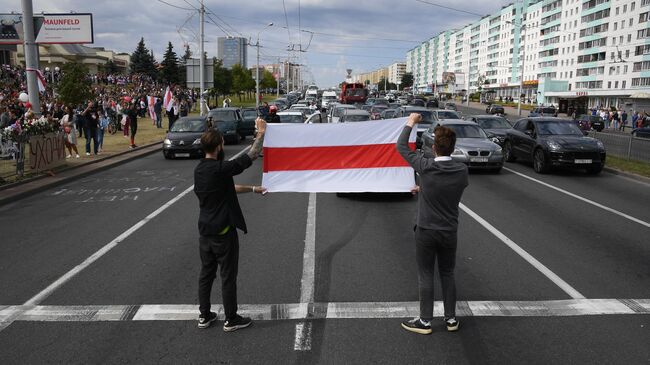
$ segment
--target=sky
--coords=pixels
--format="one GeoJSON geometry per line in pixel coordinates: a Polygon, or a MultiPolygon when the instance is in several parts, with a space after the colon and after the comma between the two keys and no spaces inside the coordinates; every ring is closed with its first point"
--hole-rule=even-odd
{"type": "MultiPolygon", "coordinates": [[[[305,82],[313,81],[320,87],[329,87],[338,84],[345,79],[347,69],[353,69],[353,74],[375,70],[398,61],[404,62],[407,51],[442,31],[462,27],[481,18],[477,14],[490,14],[513,1],[499,0],[424,0],[441,6],[435,6],[416,0],[206,0],[205,50],[210,58],[217,55],[217,37],[229,35],[249,38],[254,45],[260,33],[260,64],[277,63],[278,59],[285,60],[290,56],[292,61],[304,65],[305,82]],[[455,11],[442,6],[460,9],[455,11]]],[[[198,54],[199,15],[195,8],[199,8],[199,0],[33,0],[33,12],[64,12],[93,13],[95,46],[131,54],[142,36],[148,49],[153,49],[156,59],[160,60],[170,40],[177,54],[182,56],[185,43],[189,44],[193,54],[198,54]]],[[[2,0],[3,6],[2,12],[21,11],[21,0],[2,0]]],[[[256,53],[255,47],[248,47],[248,67],[254,66],[256,53]]]]}

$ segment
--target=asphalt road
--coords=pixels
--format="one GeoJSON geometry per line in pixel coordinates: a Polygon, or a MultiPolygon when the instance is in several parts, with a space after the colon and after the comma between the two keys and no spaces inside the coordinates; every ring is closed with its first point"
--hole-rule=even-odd
{"type": "MultiPolygon", "coordinates": [[[[441,320],[430,337],[415,335],[402,330],[398,322],[416,312],[417,283],[412,226],[415,210],[415,198],[389,194],[317,195],[297,194],[240,195],[250,233],[240,236],[239,304],[242,312],[257,319],[252,328],[229,334],[221,331],[223,317],[209,330],[196,329],[198,264],[197,199],[190,190],[195,160],[165,160],[161,154],[155,154],[0,207],[0,364],[46,363],[87,364],[91,363],[342,364],[521,364],[571,363],[576,364],[640,364],[650,362],[650,216],[650,185],[608,173],[592,176],[567,170],[539,176],[526,164],[508,164],[500,174],[473,173],[462,202],[456,270],[461,328],[458,333],[447,333],[441,320]],[[304,301],[305,291],[313,290],[313,300],[304,301]]],[[[239,183],[258,185],[261,180],[261,160],[235,180],[239,183]]],[[[228,157],[244,149],[244,145],[227,146],[228,157]]],[[[218,282],[213,292],[213,304],[221,302],[218,282]]]]}

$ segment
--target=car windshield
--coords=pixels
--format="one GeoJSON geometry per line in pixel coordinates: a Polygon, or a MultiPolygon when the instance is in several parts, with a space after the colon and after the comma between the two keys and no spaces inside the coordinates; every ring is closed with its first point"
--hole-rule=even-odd
{"type": "Polygon", "coordinates": [[[375,106],[371,108],[371,111],[374,113],[380,113],[384,110],[388,109],[388,107],[386,106],[375,106]]]}
{"type": "Polygon", "coordinates": [[[449,111],[438,111],[438,118],[441,119],[460,119],[460,117],[455,112],[449,111]]]}
{"type": "Polygon", "coordinates": [[[582,131],[572,122],[556,121],[539,121],[536,123],[538,134],[541,135],[583,135],[582,131]]]}
{"type": "Polygon", "coordinates": [[[457,138],[487,138],[486,134],[482,129],[475,125],[460,125],[446,125],[451,128],[455,131],[457,138]]]}
{"type": "Polygon", "coordinates": [[[206,128],[206,123],[202,120],[178,120],[172,125],[171,132],[185,133],[186,132],[204,132],[206,128]]]}
{"type": "Polygon", "coordinates": [[[370,119],[371,118],[367,115],[347,115],[349,116],[345,116],[345,121],[348,122],[352,122],[369,121],[370,119]]]}
{"type": "Polygon", "coordinates": [[[323,99],[328,100],[335,100],[336,98],[336,96],[323,96],[323,99]]]}
{"type": "Polygon", "coordinates": [[[242,118],[246,120],[255,120],[257,117],[257,112],[254,110],[246,110],[242,112],[242,118]]]}
{"type": "Polygon", "coordinates": [[[481,128],[488,129],[508,129],[512,127],[510,125],[505,119],[501,118],[482,118],[477,120],[478,123],[481,128]]]}
{"type": "Polygon", "coordinates": [[[361,88],[356,88],[352,89],[347,89],[346,91],[346,95],[349,96],[365,96],[365,89],[361,88]]]}
{"type": "Polygon", "coordinates": [[[209,116],[213,118],[213,120],[217,121],[218,122],[223,121],[232,122],[236,121],[236,115],[235,111],[229,110],[222,111],[218,110],[210,113],[209,112],[209,116]]]}
{"type": "Polygon", "coordinates": [[[279,116],[281,123],[304,123],[304,120],[302,115],[279,115],[279,116]]]}

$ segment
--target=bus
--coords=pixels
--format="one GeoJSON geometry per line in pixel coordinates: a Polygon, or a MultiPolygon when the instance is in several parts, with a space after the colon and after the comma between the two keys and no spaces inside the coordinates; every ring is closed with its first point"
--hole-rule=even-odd
{"type": "Polygon", "coordinates": [[[365,103],[368,97],[368,91],[362,83],[351,83],[343,82],[341,85],[341,92],[339,100],[342,104],[348,104],[365,103]]]}

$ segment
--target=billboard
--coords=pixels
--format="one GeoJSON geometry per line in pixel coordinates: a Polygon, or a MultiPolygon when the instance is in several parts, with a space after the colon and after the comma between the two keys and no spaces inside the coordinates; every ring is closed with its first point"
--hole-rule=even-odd
{"type": "MultiPolygon", "coordinates": [[[[191,88],[200,88],[200,59],[186,59],[186,87],[191,88]]],[[[214,67],[212,58],[204,59],[204,87],[207,89],[214,87],[214,67]]]]}
{"type": "MultiPolygon", "coordinates": [[[[79,44],[94,43],[93,30],[92,14],[88,13],[77,13],[67,14],[34,14],[34,30],[36,43],[43,44],[79,44]]],[[[0,14],[0,44],[22,44],[24,40],[23,31],[22,14],[0,14]]]]}

